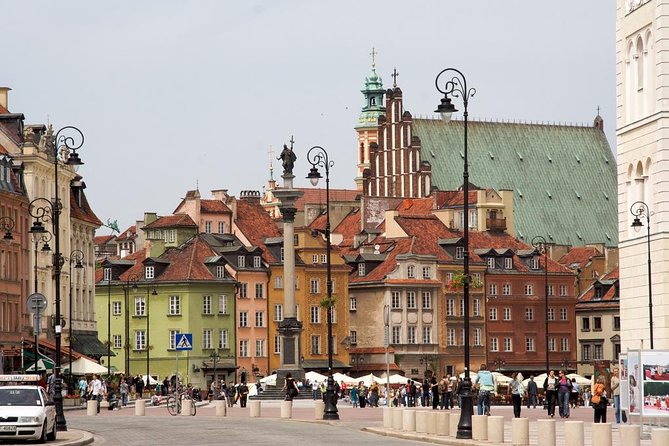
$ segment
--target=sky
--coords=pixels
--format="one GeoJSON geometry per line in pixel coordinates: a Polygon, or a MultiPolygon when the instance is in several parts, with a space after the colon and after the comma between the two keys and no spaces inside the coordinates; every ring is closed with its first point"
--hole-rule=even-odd
{"type": "MultiPolygon", "coordinates": [[[[381,2],[294,0],[200,0],[37,1],[3,2],[3,31],[0,85],[11,87],[9,109],[26,115],[26,124],[52,123],[56,129],[73,124],[86,135],[80,154],[88,199],[101,221],[117,220],[122,231],[145,213],[171,214],[187,191],[198,188],[205,199],[213,189],[226,189],[237,197],[242,190],[262,190],[269,178],[270,146],[277,152],[294,136],[296,186],[308,188],[306,152],[314,145],[324,146],[334,164],[330,171],[331,187],[355,189],[356,170],[356,125],[363,102],[361,87],[371,68],[371,49],[376,48],[376,69],[388,89],[394,67],[399,74],[397,82],[404,94],[404,107],[416,117],[432,116],[440,98],[433,82],[443,68],[458,67],[478,93],[469,102],[469,117],[504,120],[592,123],[600,106],[607,137],[615,153],[615,3],[609,0],[562,0],[558,2],[529,0],[407,1],[386,0],[381,2]]],[[[281,162],[273,160],[275,179],[281,174],[281,162]]]]}

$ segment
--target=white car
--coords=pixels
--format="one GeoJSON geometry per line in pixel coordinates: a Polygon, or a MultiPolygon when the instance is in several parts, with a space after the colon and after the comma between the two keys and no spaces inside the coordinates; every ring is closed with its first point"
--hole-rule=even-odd
{"type": "Polygon", "coordinates": [[[9,386],[0,386],[0,440],[37,440],[41,443],[56,439],[56,413],[54,403],[50,400],[42,387],[33,385],[11,385],[9,386]]]}

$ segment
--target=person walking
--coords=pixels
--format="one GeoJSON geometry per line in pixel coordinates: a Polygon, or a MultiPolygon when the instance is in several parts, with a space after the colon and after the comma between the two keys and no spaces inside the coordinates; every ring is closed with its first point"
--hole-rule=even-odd
{"type": "Polygon", "coordinates": [[[249,392],[249,389],[246,383],[247,382],[243,382],[239,385],[238,389],[239,395],[240,407],[245,408],[246,406],[248,396],[249,392]]]}
{"type": "Polygon", "coordinates": [[[606,414],[608,403],[606,395],[605,386],[605,377],[601,374],[597,379],[595,386],[593,388],[591,400],[594,410],[594,423],[606,423],[606,414]]]}
{"type": "Polygon", "coordinates": [[[289,371],[286,375],[284,384],[283,389],[285,392],[285,401],[292,401],[298,394],[298,389],[297,385],[290,372],[289,371]]]}
{"type": "Polygon", "coordinates": [[[88,384],[85,377],[86,376],[82,376],[78,382],[78,388],[80,397],[82,400],[82,402],[85,402],[88,396],[87,393],[88,384]]]}
{"type": "Polygon", "coordinates": [[[571,387],[570,398],[570,404],[572,408],[577,408],[579,405],[580,389],[578,383],[577,383],[575,378],[572,378],[571,381],[572,389],[571,387]]]}
{"type": "Polygon", "coordinates": [[[522,397],[525,395],[525,388],[522,382],[523,380],[523,376],[519,371],[514,377],[510,384],[510,386],[512,397],[513,409],[515,418],[520,418],[521,412],[522,397]]]}
{"type": "MultiPolygon", "coordinates": [[[[620,387],[619,368],[614,366],[613,371],[611,378],[611,389],[613,396],[614,405],[614,409],[616,424],[620,424],[621,413],[620,402],[620,387]]],[[[669,404],[667,404],[667,409],[669,409],[669,404]]]]}
{"type": "Polygon", "coordinates": [[[560,370],[558,380],[558,387],[557,391],[559,412],[562,418],[569,418],[570,412],[569,398],[571,390],[571,380],[567,378],[564,370],[560,370]]]}
{"type": "Polygon", "coordinates": [[[97,374],[94,374],[92,380],[89,384],[89,389],[90,387],[89,393],[91,394],[91,398],[97,401],[97,413],[101,412],[100,411],[100,405],[102,398],[103,394],[102,389],[102,383],[99,378],[97,374]]]}
{"type": "Polygon", "coordinates": [[[534,379],[534,375],[531,375],[527,385],[527,392],[528,396],[527,401],[527,408],[529,409],[531,404],[535,409],[538,401],[538,387],[534,379]]]}
{"type": "Polygon", "coordinates": [[[485,414],[489,416],[489,410],[491,395],[495,388],[494,378],[491,372],[487,368],[486,364],[481,364],[475,380],[474,384],[479,384],[478,407],[478,415],[484,415],[484,403],[486,406],[485,408],[488,413],[485,414]]]}
{"type": "Polygon", "coordinates": [[[554,370],[550,370],[548,375],[545,380],[543,386],[545,392],[546,398],[548,415],[553,419],[555,412],[555,408],[557,400],[558,379],[555,375],[554,370]]]}

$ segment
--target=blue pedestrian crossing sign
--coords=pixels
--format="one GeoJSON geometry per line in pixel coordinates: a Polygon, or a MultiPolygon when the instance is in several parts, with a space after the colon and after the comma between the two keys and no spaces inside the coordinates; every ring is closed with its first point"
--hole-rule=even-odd
{"type": "Polygon", "coordinates": [[[192,333],[180,333],[176,335],[176,346],[175,351],[189,351],[193,349],[192,333]]]}

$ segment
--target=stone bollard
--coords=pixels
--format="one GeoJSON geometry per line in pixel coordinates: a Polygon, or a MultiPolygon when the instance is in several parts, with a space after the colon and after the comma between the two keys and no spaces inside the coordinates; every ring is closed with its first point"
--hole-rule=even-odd
{"type": "Polygon", "coordinates": [[[281,404],[281,408],[280,417],[283,419],[288,419],[292,418],[292,401],[282,401],[281,404]]]}
{"type": "Polygon", "coordinates": [[[261,401],[259,400],[251,400],[250,402],[249,400],[250,416],[251,418],[261,417],[261,401]]]}
{"type": "Polygon", "coordinates": [[[436,435],[437,433],[437,425],[438,421],[437,418],[438,412],[435,410],[428,412],[427,427],[427,433],[432,435],[436,435]]]}
{"type": "Polygon", "coordinates": [[[460,413],[458,412],[451,412],[449,418],[449,436],[454,438],[457,436],[458,426],[460,418],[460,413]]]}
{"type": "Polygon", "coordinates": [[[564,429],[565,441],[565,446],[584,446],[584,421],[566,421],[564,429]]]}
{"type": "Polygon", "coordinates": [[[487,426],[488,419],[487,421],[488,416],[484,415],[472,415],[472,440],[487,441],[488,437],[487,426]]]}
{"type": "Polygon", "coordinates": [[[448,436],[450,428],[450,413],[442,411],[436,413],[437,435],[444,436],[448,436]]]}
{"type": "Polygon", "coordinates": [[[666,446],[669,442],[669,429],[665,428],[653,428],[651,432],[651,446],[666,446]]]}
{"type": "Polygon", "coordinates": [[[622,424],[624,425],[620,425],[619,432],[619,444],[627,446],[640,446],[640,425],[626,425],[622,424]]]}
{"type": "Polygon", "coordinates": [[[402,427],[403,431],[408,432],[416,432],[416,410],[405,409],[402,414],[402,427]]]}
{"type": "MultiPolygon", "coordinates": [[[[394,409],[390,407],[384,406],[386,407],[382,407],[383,421],[383,427],[384,429],[388,429],[392,428],[392,412],[394,409]]],[[[318,415],[316,415],[316,419],[318,419],[318,415]]]]}
{"type": "Polygon", "coordinates": [[[325,403],[322,399],[319,399],[314,401],[314,419],[317,420],[323,420],[324,415],[325,403]]]}
{"type": "Polygon", "coordinates": [[[488,433],[488,441],[492,443],[504,443],[504,416],[488,416],[488,433]]]}
{"type": "Polygon", "coordinates": [[[221,416],[227,416],[227,405],[225,400],[214,400],[215,410],[215,415],[220,417],[221,416]]]}
{"type": "Polygon", "coordinates": [[[106,399],[102,399],[102,401],[100,403],[100,408],[103,409],[108,409],[109,407],[109,403],[106,399]]]}
{"type": "Polygon", "coordinates": [[[135,403],[135,415],[138,416],[145,416],[146,404],[146,400],[142,399],[138,399],[135,403]]]}
{"type": "Polygon", "coordinates": [[[393,408],[392,411],[392,428],[395,430],[402,430],[403,426],[403,415],[404,409],[400,408],[393,408]]]}
{"type": "Polygon", "coordinates": [[[512,418],[512,444],[515,446],[524,446],[529,445],[529,420],[526,418],[512,418]]]}
{"type": "Polygon", "coordinates": [[[86,410],[86,415],[89,416],[96,416],[97,414],[97,401],[95,400],[89,400],[87,401],[86,410]]]}
{"type": "Polygon", "coordinates": [[[430,412],[423,410],[416,411],[415,426],[415,431],[418,433],[427,433],[427,421],[429,413],[430,412]]]}
{"type": "Polygon", "coordinates": [[[536,421],[538,421],[537,430],[538,444],[544,446],[556,446],[556,423],[554,419],[540,419],[536,421]]]}
{"type": "Polygon", "coordinates": [[[192,407],[194,403],[194,401],[190,399],[182,399],[181,411],[180,415],[183,416],[191,416],[192,412],[192,407]]]}
{"type": "Polygon", "coordinates": [[[611,423],[592,423],[592,446],[612,446],[612,427],[611,423]]]}

